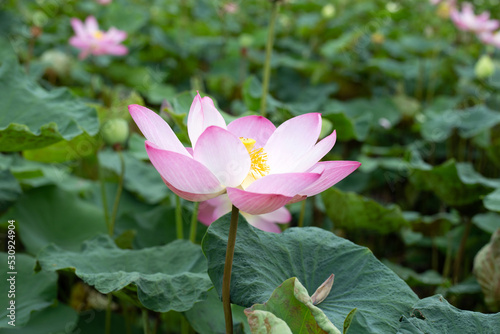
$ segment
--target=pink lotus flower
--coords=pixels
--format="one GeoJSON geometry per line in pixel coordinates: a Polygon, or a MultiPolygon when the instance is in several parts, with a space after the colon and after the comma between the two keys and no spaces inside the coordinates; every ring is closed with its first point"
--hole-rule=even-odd
{"type": "Polygon", "coordinates": [[[496,20],[490,20],[490,12],[484,12],[476,16],[474,13],[472,4],[466,2],[462,4],[462,9],[461,13],[457,8],[452,8],[450,15],[451,19],[460,30],[467,31],[471,31],[477,33],[481,33],[495,30],[500,26],[500,22],[496,20]]]}
{"type": "Polygon", "coordinates": [[[79,19],[73,18],[71,20],[71,24],[75,32],[76,36],[71,37],[69,43],[73,46],[81,50],[79,57],[81,59],[85,59],[89,54],[98,55],[102,55],[106,54],[113,55],[124,55],[128,53],[128,49],[124,46],[120,44],[127,36],[126,32],[117,29],[113,27],[106,32],[99,30],[98,24],[94,16],[88,16],[83,24],[79,19]]]}
{"type": "Polygon", "coordinates": [[[111,0],[96,0],[99,4],[103,5],[107,5],[111,3],[113,1],[111,0]]]}
{"type": "Polygon", "coordinates": [[[187,148],[183,146],[167,123],[157,114],[147,108],[137,105],[129,105],[129,111],[138,126],[147,139],[146,149],[152,163],[170,189],[182,198],[192,201],[204,201],[226,193],[231,203],[243,212],[254,215],[270,213],[291,202],[296,202],[324,191],[347,176],[361,165],[357,161],[336,161],[318,162],[334,145],[336,138],[336,131],[317,143],[321,128],[321,114],[317,113],[306,114],[292,118],[277,128],[268,120],[261,116],[248,116],[240,118],[227,125],[209,97],[201,98],[198,93],[190,108],[187,125],[189,138],[194,148],[187,148]]]}
{"type": "Polygon", "coordinates": [[[482,42],[486,44],[491,45],[497,48],[500,48],[500,31],[494,32],[496,33],[487,32],[480,34],[479,37],[482,42]]]}
{"type": "MultiPolygon", "coordinates": [[[[269,232],[280,233],[281,231],[280,227],[275,224],[285,224],[290,222],[292,217],[289,211],[284,206],[275,211],[260,215],[253,215],[240,211],[240,212],[247,221],[248,223],[257,228],[269,232]]],[[[230,212],[232,205],[226,193],[222,195],[200,203],[198,214],[199,221],[208,226],[217,219],[230,212]]]]}

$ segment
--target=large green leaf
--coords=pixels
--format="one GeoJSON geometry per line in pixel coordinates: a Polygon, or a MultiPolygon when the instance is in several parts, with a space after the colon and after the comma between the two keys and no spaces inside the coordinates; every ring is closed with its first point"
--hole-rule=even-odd
{"type": "Polygon", "coordinates": [[[500,212],[500,188],[484,197],[483,201],[484,205],[484,206],[490,210],[500,212]]]}
{"type": "Polygon", "coordinates": [[[337,111],[335,112],[330,112],[327,114],[323,114],[324,118],[332,122],[334,128],[339,134],[339,139],[343,141],[354,139],[360,139],[365,138],[368,134],[371,121],[371,116],[368,114],[364,116],[354,119],[349,118],[344,112],[337,111]]]}
{"type": "Polygon", "coordinates": [[[34,258],[25,254],[15,254],[15,260],[14,267],[7,269],[7,261],[13,260],[8,258],[8,254],[1,252],[0,259],[4,269],[0,286],[2,293],[2,307],[0,311],[0,328],[14,328],[7,323],[14,319],[8,317],[10,310],[6,309],[11,306],[10,301],[15,301],[15,312],[14,316],[15,322],[15,327],[22,327],[29,321],[31,312],[43,309],[51,305],[55,301],[57,294],[57,274],[48,272],[34,272],[36,262],[34,258]],[[9,297],[12,282],[7,280],[14,276],[14,292],[15,296],[9,297]],[[7,272],[15,272],[18,274],[10,274],[7,272]]]}
{"type": "Polygon", "coordinates": [[[130,154],[134,157],[139,160],[149,160],[149,158],[145,148],[145,144],[146,138],[136,133],[132,133],[129,139],[128,144],[128,149],[130,154]]]}
{"type": "MultiPolygon", "coordinates": [[[[298,277],[311,296],[331,274],[335,274],[335,283],[329,295],[319,306],[334,325],[341,326],[349,313],[354,307],[358,309],[351,326],[351,333],[395,333],[400,315],[408,313],[411,307],[418,299],[412,291],[399,277],[377,260],[367,248],[358,246],[327,231],[317,228],[291,228],[280,234],[267,233],[252,227],[240,216],[233,264],[231,298],[234,303],[247,307],[268,299],[276,287],[289,277],[298,277]]],[[[217,290],[220,294],[230,218],[229,214],[222,217],[210,226],[202,243],[203,250],[208,260],[208,272],[217,290]]]]}
{"type": "Polygon", "coordinates": [[[149,12],[146,7],[133,3],[128,3],[125,6],[119,2],[115,2],[110,4],[109,10],[105,16],[105,20],[106,24],[110,27],[115,27],[124,30],[129,33],[134,33],[144,25],[148,22],[149,16],[149,12]]]}
{"type": "Polygon", "coordinates": [[[88,284],[105,294],[123,289],[130,284],[136,285],[139,299],[145,307],[160,312],[165,312],[172,310],[181,312],[188,310],[196,303],[204,299],[208,290],[212,285],[206,271],[206,261],[199,246],[184,240],[178,240],[164,246],[148,248],[140,250],[124,250],[117,247],[109,236],[102,235],[84,243],[80,252],[70,252],[52,244],[40,252],[38,259],[43,269],[48,270],[74,269],[76,275],[88,284]]]}
{"type": "Polygon", "coordinates": [[[440,165],[430,168],[422,168],[414,169],[411,177],[411,181],[418,186],[424,189],[432,190],[438,197],[449,205],[458,206],[464,205],[479,201],[481,196],[487,194],[497,187],[500,187],[500,180],[496,179],[487,179],[475,171],[470,163],[458,163],[453,160],[450,160],[440,165]]]}
{"type": "Polygon", "coordinates": [[[498,333],[500,326],[500,313],[492,314],[484,314],[476,312],[466,311],[458,309],[451,305],[440,295],[437,295],[419,300],[414,306],[408,317],[403,317],[397,334],[411,334],[434,333],[444,334],[467,333],[480,333],[489,334],[498,333]]]}
{"type": "Polygon", "coordinates": [[[472,218],[472,222],[478,227],[484,231],[485,231],[492,234],[493,233],[499,228],[500,228],[500,214],[493,212],[488,212],[486,213],[477,214],[472,218]]]}
{"type": "MultiPolygon", "coordinates": [[[[243,100],[246,106],[247,110],[254,112],[260,111],[260,102],[262,95],[262,85],[260,81],[256,77],[252,75],[247,78],[243,83],[242,90],[243,100]]],[[[270,114],[274,114],[278,108],[286,108],[285,104],[279,101],[274,98],[269,94],[267,94],[267,110],[270,114]]],[[[225,117],[225,118],[227,122],[227,117],[225,117]]]]}
{"type": "Polygon", "coordinates": [[[321,309],[313,305],[312,300],[307,291],[296,277],[288,279],[275,289],[268,301],[263,304],[256,304],[244,311],[246,315],[253,332],[257,332],[262,331],[269,327],[266,320],[272,315],[284,321],[292,333],[303,334],[309,333],[340,334],[340,331],[330,322],[321,309]]]}
{"type": "Polygon", "coordinates": [[[102,144],[102,142],[98,136],[92,137],[85,133],[84,133],[68,141],[61,141],[45,147],[31,150],[25,150],[22,155],[29,160],[50,163],[57,163],[81,159],[87,157],[94,156],[99,148],[102,144]]]}
{"type": "Polygon", "coordinates": [[[371,129],[375,127],[380,127],[379,120],[384,119],[393,125],[398,123],[402,115],[392,100],[387,98],[367,99],[359,98],[348,102],[344,102],[333,100],[326,104],[323,116],[333,122],[334,127],[339,134],[340,138],[345,140],[352,139],[356,139],[363,142],[367,137],[371,129]]]}
{"type": "Polygon", "coordinates": [[[70,173],[70,169],[66,166],[61,164],[49,164],[26,160],[17,155],[10,156],[6,155],[0,155],[0,165],[4,166],[9,169],[22,186],[33,187],[40,187],[46,185],[56,185],[64,190],[76,193],[87,190],[91,187],[92,181],[78,177],[70,173]]]}
{"type": "Polygon", "coordinates": [[[398,206],[394,205],[385,207],[370,199],[351,192],[345,193],[335,188],[331,188],[322,193],[322,198],[325,204],[326,212],[337,228],[338,227],[349,229],[361,229],[373,230],[383,234],[397,231],[408,223],[404,218],[402,212],[398,206]]]}
{"type": "MultiPolygon", "coordinates": [[[[189,310],[184,313],[190,324],[197,333],[204,334],[225,334],[225,322],[224,318],[223,305],[215,289],[210,289],[205,300],[197,303],[189,310]]],[[[232,304],[233,325],[235,333],[250,333],[250,331],[246,317],[244,313],[244,307],[232,304]]]]}
{"type": "Polygon", "coordinates": [[[59,303],[55,306],[49,307],[39,311],[33,312],[27,324],[23,327],[18,327],[7,330],[0,329],[0,334],[8,333],[23,334],[60,334],[75,333],[73,331],[77,325],[78,315],[71,307],[59,303]]]}
{"type": "Polygon", "coordinates": [[[404,267],[386,260],[382,261],[382,262],[396,273],[400,277],[411,286],[422,285],[439,285],[444,283],[445,279],[437,272],[433,270],[428,270],[422,273],[418,273],[412,269],[404,267]]]}
{"type": "Polygon", "coordinates": [[[94,205],[81,199],[74,193],[68,192],[54,186],[48,186],[31,190],[26,193],[17,201],[15,205],[5,216],[10,219],[15,219],[19,227],[19,236],[28,253],[35,254],[50,243],[54,243],[67,250],[76,250],[80,248],[82,242],[101,233],[106,233],[106,227],[101,209],[94,205]]]}
{"type": "Polygon", "coordinates": [[[426,117],[421,129],[422,137],[430,141],[437,142],[443,141],[450,136],[454,128],[458,129],[461,137],[466,138],[472,137],[500,123],[500,113],[493,111],[483,105],[479,105],[463,110],[450,109],[444,110],[427,110],[426,117]]]}
{"type": "Polygon", "coordinates": [[[9,170],[0,170],[0,212],[4,211],[21,195],[22,191],[20,186],[18,182],[9,170]]]}
{"type": "MultiPolygon", "coordinates": [[[[159,246],[174,241],[176,237],[175,208],[163,205],[158,205],[151,209],[140,212],[136,209],[126,214],[116,225],[116,231],[119,233],[128,230],[136,231],[136,235],[133,241],[133,246],[137,249],[155,246],[159,246]]],[[[192,204],[182,201],[183,205],[182,216],[184,238],[188,240],[190,231],[190,223],[192,216],[192,208],[188,207],[187,204],[192,204]]],[[[204,224],[198,224],[197,229],[196,239],[201,241],[207,228],[204,224]]]]}
{"type": "MultiPolygon", "coordinates": [[[[60,88],[47,91],[36,83],[26,74],[13,56],[10,55],[2,58],[0,69],[0,151],[7,152],[39,148],[50,145],[62,140],[69,140],[85,133],[92,135],[98,134],[99,126],[96,111],[88,107],[70,94],[66,88],[60,88]]],[[[12,53],[11,48],[3,38],[0,42],[0,47],[4,56],[7,52],[12,53]]]]}

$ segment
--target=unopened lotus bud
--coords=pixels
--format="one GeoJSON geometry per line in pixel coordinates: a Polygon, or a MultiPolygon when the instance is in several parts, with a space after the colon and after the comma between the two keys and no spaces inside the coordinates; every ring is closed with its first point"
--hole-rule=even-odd
{"type": "Polygon", "coordinates": [[[475,74],[477,78],[481,79],[485,79],[489,77],[493,74],[495,70],[495,66],[491,58],[487,55],[483,55],[478,61],[475,66],[475,74]]]}
{"type": "Polygon", "coordinates": [[[64,76],[68,74],[70,70],[71,66],[71,58],[65,53],[61,51],[57,50],[47,50],[40,56],[40,61],[45,64],[48,71],[53,71],[59,76],[64,76]]]}
{"type": "Polygon", "coordinates": [[[500,311],[500,227],[492,236],[490,242],[481,249],[477,254],[474,260],[474,273],[480,285],[485,297],[485,301],[489,308],[494,312],[500,311]]]}
{"type": "Polygon", "coordinates": [[[124,145],[128,139],[129,133],[129,129],[128,122],[123,119],[112,119],[105,122],[101,129],[101,132],[104,142],[109,145],[112,146],[119,144],[120,145],[124,145]]]}
{"type": "Polygon", "coordinates": [[[326,19],[330,19],[334,17],[336,12],[335,6],[332,4],[328,4],[324,6],[321,11],[322,17],[326,19]]]}
{"type": "Polygon", "coordinates": [[[284,13],[280,15],[279,16],[279,25],[287,29],[293,24],[293,20],[290,17],[290,16],[285,13],[284,13]]]}
{"type": "Polygon", "coordinates": [[[325,282],[319,287],[317,289],[313,295],[311,297],[313,305],[317,305],[326,299],[330,293],[334,280],[334,274],[331,274],[325,282]]]}
{"type": "Polygon", "coordinates": [[[40,27],[44,27],[49,21],[50,20],[46,13],[41,10],[36,10],[32,16],[32,21],[35,26],[40,27]]]}
{"type": "Polygon", "coordinates": [[[327,119],[323,118],[322,119],[322,123],[321,130],[319,138],[321,139],[327,136],[328,135],[330,135],[333,129],[333,123],[327,119]]]}

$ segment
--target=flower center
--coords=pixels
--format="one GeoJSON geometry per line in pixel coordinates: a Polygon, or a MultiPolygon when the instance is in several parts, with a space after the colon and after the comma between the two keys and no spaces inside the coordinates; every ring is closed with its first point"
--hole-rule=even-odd
{"type": "Polygon", "coordinates": [[[270,169],[267,163],[267,153],[265,153],[263,148],[254,149],[254,146],[256,142],[254,139],[241,137],[239,138],[245,146],[250,156],[251,162],[250,172],[245,180],[242,185],[244,187],[248,186],[251,183],[257,179],[262,177],[268,174],[270,169]]]}
{"type": "Polygon", "coordinates": [[[99,40],[101,40],[104,36],[103,32],[99,30],[95,30],[97,31],[94,31],[92,35],[93,35],[93,37],[99,40]]]}

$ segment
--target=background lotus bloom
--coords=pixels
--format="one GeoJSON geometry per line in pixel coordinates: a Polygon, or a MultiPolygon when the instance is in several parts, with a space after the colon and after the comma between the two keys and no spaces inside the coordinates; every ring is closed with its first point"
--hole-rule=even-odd
{"type": "Polygon", "coordinates": [[[500,22],[496,20],[489,20],[490,15],[489,12],[484,12],[481,14],[476,16],[474,13],[472,4],[468,3],[463,3],[462,7],[462,11],[460,11],[456,8],[452,8],[450,15],[451,19],[460,30],[471,31],[477,33],[481,33],[495,30],[500,26],[500,22]]]}
{"type": "Polygon", "coordinates": [[[185,148],[165,121],[158,115],[149,109],[136,105],[130,105],[129,110],[134,120],[147,139],[146,148],[149,158],[169,188],[180,197],[192,201],[204,201],[218,196],[226,192],[232,204],[242,211],[254,215],[269,213],[278,209],[290,202],[294,202],[319,193],[341,180],[358,168],[361,163],[354,161],[338,161],[318,162],[334,145],[336,138],[336,132],[317,142],[321,129],[321,115],[317,113],[306,114],[292,118],[277,128],[268,120],[261,116],[249,116],[240,118],[227,125],[209,97],[201,98],[199,94],[194,99],[188,115],[188,132],[193,148],[185,148]]]}
{"type": "Polygon", "coordinates": [[[99,4],[103,5],[107,5],[111,3],[113,1],[111,0],[96,0],[99,4]]]}
{"type": "MultiPolygon", "coordinates": [[[[253,215],[240,211],[240,212],[250,224],[259,229],[269,232],[279,233],[282,231],[277,224],[282,224],[289,223],[292,217],[289,211],[284,207],[282,207],[277,210],[266,214],[258,215],[253,215]]],[[[199,221],[208,226],[213,222],[222,216],[231,211],[232,204],[226,193],[217,197],[200,203],[198,214],[199,221]]]]}
{"type": "Polygon", "coordinates": [[[230,3],[226,3],[223,7],[223,10],[224,12],[229,14],[233,14],[237,12],[239,7],[237,3],[233,2],[228,2],[230,3]]]}
{"type": "Polygon", "coordinates": [[[486,44],[491,45],[497,48],[500,48],[500,31],[498,31],[494,33],[488,32],[480,34],[479,37],[482,42],[486,44]]]}
{"type": "Polygon", "coordinates": [[[96,20],[92,15],[86,18],[85,23],[75,18],[71,18],[71,23],[76,35],[70,38],[69,44],[81,50],[78,58],[82,59],[86,58],[89,54],[98,55],[102,55],[106,54],[113,55],[124,55],[128,53],[128,49],[119,43],[125,40],[127,36],[126,32],[117,29],[112,27],[106,32],[101,31],[96,20]]]}

